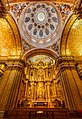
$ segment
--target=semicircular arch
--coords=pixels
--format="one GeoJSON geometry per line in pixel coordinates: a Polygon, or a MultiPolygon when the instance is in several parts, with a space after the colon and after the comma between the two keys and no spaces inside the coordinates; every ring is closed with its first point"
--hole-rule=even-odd
{"type": "Polygon", "coordinates": [[[39,55],[45,55],[49,56],[54,59],[55,59],[59,56],[58,55],[55,51],[45,48],[41,48],[37,49],[39,48],[35,48],[33,49],[28,51],[24,54],[23,59],[27,60],[28,59],[34,56],[39,55]]]}
{"type": "Polygon", "coordinates": [[[63,56],[71,56],[75,57],[82,56],[82,19],[78,19],[77,15],[73,14],[69,17],[69,18],[64,28],[61,39],[60,48],[60,55],[63,56]]]}

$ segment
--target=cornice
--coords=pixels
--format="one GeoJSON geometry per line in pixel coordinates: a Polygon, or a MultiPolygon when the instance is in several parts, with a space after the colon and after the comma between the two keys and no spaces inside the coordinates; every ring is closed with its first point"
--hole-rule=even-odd
{"type": "Polygon", "coordinates": [[[82,61],[81,57],[76,58],[78,57],[69,57],[63,56],[65,57],[58,57],[56,61],[56,69],[59,68],[59,69],[64,68],[75,68],[76,63],[81,63],[82,65],[82,61]]]}

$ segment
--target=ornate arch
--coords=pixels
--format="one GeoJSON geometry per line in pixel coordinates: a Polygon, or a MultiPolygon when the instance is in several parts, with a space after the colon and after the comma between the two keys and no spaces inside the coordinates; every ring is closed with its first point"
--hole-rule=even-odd
{"type": "Polygon", "coordinates": [[[23,58],[27,60],[28,59],[33,56],[40,55],[47,55],[53,58],[54,59],[56,59],[58,56],[58,54],[54,51],[47,48],[34,48],[34,49],[27,51],[23,56],[23,58]]]}
{"type": "Polygon", "coordinates": [[[67,22],[65,27],[64,28],[61,40],[61,44],[60,45],[61,47],[60,48],[61,56],[81,56],[82,54],[82,42],[81,44],[82,40],[82,34],[81,36],[82,32],[82,19],[79,20],[76,14],[75,16],[74,13],[69,19],[67,22]]]}

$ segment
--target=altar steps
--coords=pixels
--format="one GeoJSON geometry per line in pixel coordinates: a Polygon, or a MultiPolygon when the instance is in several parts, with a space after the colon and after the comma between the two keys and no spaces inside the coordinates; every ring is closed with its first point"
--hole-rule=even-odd
{"type": "Polygon", "coordinates": [[[77,111],[65,109],[48,109],[50,108],[42,109],[36,109],[32,108],[34,109],[15,109],[11,111],[7,111],[6,110],[5,115],[3,119],[82,119],[82,118],[79,112],[77,111]]]}

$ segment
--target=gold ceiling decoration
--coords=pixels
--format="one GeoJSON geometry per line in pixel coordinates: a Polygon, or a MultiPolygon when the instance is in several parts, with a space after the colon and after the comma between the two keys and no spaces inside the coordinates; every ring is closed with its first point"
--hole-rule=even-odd
{"type": "Polygon", "coordinates": [[[22,50],[21,42],[20,37],[17,26],[16,25],[16,24],[12,18],[9,14],[7,14],[3,17],[5,18],[0,18],[0,61],[1,59],[4,55],[4,61],[6,56],[8,60],[8,58],[12,58],[11,59],[13,58],[18,59],[20,57],[22,50]]]}
{"type": "Polygon", "coordinates": [[[75,11],[76,15],[73,14],[67,22],[67,23],[64,29],[61,42],[61,52],[62,56],[66,56],[64,55],[71,56],[82,56],[82,0],[77,0],[75,3],[75,11]]]}
{"type": "Polygon", "coordinates": [[[72,15],[68,22],[67,23],[63,32],[61,44],[61,55],[64,56],[82,56],[82,19],[78,19],[77,15],[72,15]]]}

